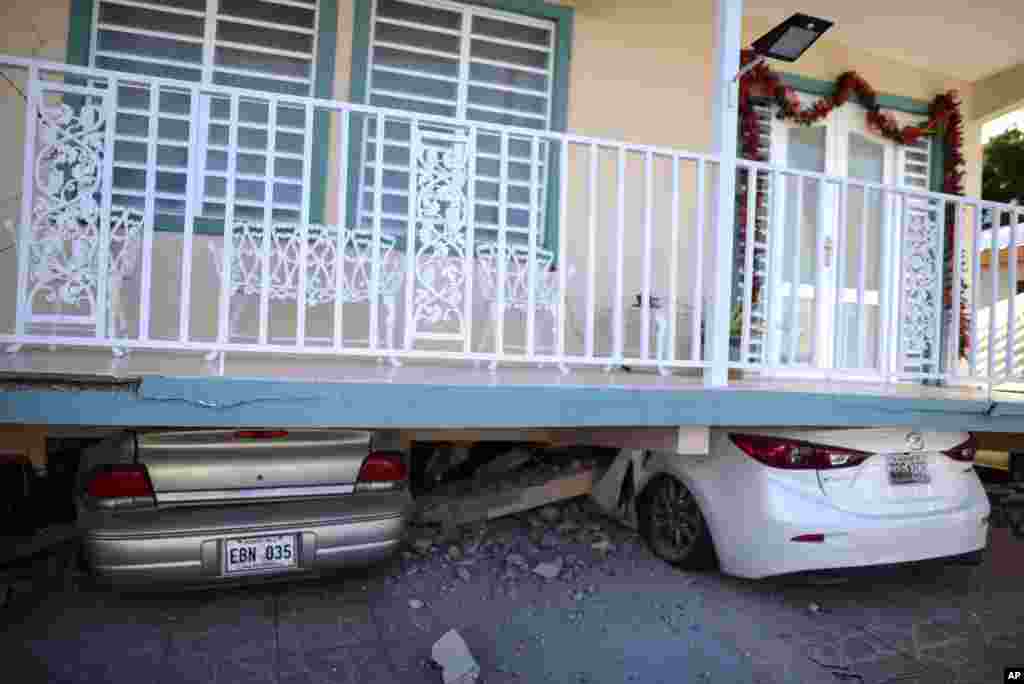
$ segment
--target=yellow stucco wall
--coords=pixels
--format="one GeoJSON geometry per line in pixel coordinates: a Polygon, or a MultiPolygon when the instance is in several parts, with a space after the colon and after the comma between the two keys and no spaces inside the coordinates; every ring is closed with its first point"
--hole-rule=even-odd
{"type": "MultiPolygon", "coordinates": [[[[707,152],[711,143],[711,88],[712,18],[710,1],[693,3],[668,2],[624,3],[608,0],[581,0],[565,3],[576,7],[569,90],[569,130],[577,133],[707,152]]],[[[926,100],[951,87],[962,91],[965,118],[972,119],[972,85],[876,57],[823,39],[798,64],[776,66],[805,76],[830,80],[847,69],[857,69],[878,91],[926,100]]],[[[33,54],[60,61],[65,58],[69,0],[7,0],[0,32],[0,53],[33,54]]],[[[194,259],[193,304],[199,312],[194,329],[206,337],[214,334],[216,282],[204,239],[197,240],[194,259]]],[[[624,293],[638,292],[642,276],[637,228],[644,189],[639,181],[643,159],[631,155],[626,166],[630,179],[627,195],[630,236],[626,245],[628,266],[624,293]]],[[[21,118],[11,89],[0,82],[0,115],[9,127],[0,138],[0,153],[8,170],[4,176],[12,193],[17,192],[20,175],[21,118]]],[[[599,225],[598,295],[607,309],[613,286],[612,246],[614,191],[602,181],[598,204],[604,217],[599,225]]],[[[353,0],[338,0],[338,43],[334,91],[336,99],[347,99],[350,89],[353,0]]],[[[180,237],[158,233],[153,283],[168,288],[169,299],[180,272],[180,237]]],[[[585,233],[580,217],[570,220],[569,260],[577,266],[576,299],[580,297],[588,247],[577,237],[585,233]]],[[[652,278],[656,292],[667,293],[667,231],[660,229],[654,239],[657,251],[652,278]]],[[[980,150],[977,126],[972,124],[967,136],[968,192],[979,189],[980,150]]],[[[570,175],[570,203],[580,206],[586,201],[584,158],[574,152],[570,168],[581,171],[570,175]]],[[[176,331],[176,305],[154,309],[154,335],[176,331]]],[[[14,250],[0,254],[0,292],[12,292],[14,284],[14,250]]],[[[692,233],[682,236],[680,270],[687,270],[695,257],[692,233]]],[[[11,329],[13,318],[11,297],[0,297],[0,329],[11,329]]],[[[657,166],[656,196],[663,199],[668,193],[666,165],[657,166]]],[[[744,27],[748,42],[769,27],[762,22],[747,20],[744,27]]],[[[668,208],[663,201],[655,212],[656,225],[667,226],[668,208]]],[[[605,155],[599,164],[606,179],[612,177],[615,161],[605,155]]],[[[16,202],[0,206],[0,219],[16,216],[16,202]]],[[[692,200],[683,195],[683,222],[689,221],[692,200]]],[[[328,198],[333,197],[336,180],[335,164],[331,164],[328,198]]],[[[292,314],[283,310],[274,317],[286,326],[292,314]]],[[[688,287],[680,286],[683,307],[689,302],[688,287]]],[[[683,168],[683,183],[692,181],[691,170],[683,168]]],[[[335,214],[330,206],[328,220],[335,214]]]]}

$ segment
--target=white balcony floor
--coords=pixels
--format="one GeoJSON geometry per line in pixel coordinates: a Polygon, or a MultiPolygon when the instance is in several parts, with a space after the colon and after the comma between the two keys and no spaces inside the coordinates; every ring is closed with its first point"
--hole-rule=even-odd
{"type": "MultiPolygon", "coordinates": [[[[133,382],[149,376],[196,378],[250,379],[307,383],[377,383],[443,386],[598,387],[651,391],[705,390],[698,370],[687,374],[681,370],[665,377],[647,369],[626,371],[621,368],[608,372],[600,368],[574,368],[564,375],[556,367],[505,363],[492,372],[483,364],[478,368],[469,363],[405,362],[401,367],[349,358],[326,359],[297,356],[228,355],[221,367],[220,361],[208,361],[199,353],[135,351],[119,359],[102,350],[58,349],[24,349],[18,352],[0,354],[0,381],[43,380],[54,382],[133,382]]],[[[744,391],[794,392],[831,395],[852,395],[918,399],[986,400],[989,396],[983,389],[964,386],[927,386],[910,383],[861,383],[844,380],[779,378],[756,372],[746,372],[730,381],[729,387],[714,390],[719,392],[744,391]]]]}

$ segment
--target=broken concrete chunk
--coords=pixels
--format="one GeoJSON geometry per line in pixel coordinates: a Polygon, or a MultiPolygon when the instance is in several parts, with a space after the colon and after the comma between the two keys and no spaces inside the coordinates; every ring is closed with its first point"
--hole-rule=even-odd
{"type": "Polygon", "coordinates": [[[540,538],[539,544],[541,548],[549,549],[557,547],[561,542],[560,536],[552,532],[547,532],[540,538]]]}
{"type": "Polygon", "coordinates": [[[479,479],[487,479],[493,476],[515,471],[528,462],[533,456],[526,450],[517,448],[509,451],[499,456],[493,460],[485,464],[478,469],[476,474],[479,479]]]}
{"type": "Polygon", "coordinates": [[[432,659],[442,667],[444,684],[472,684],[478,680],[480,669],[462,637],[456,630],[452,629],[443,635],[432,647],[432,659]]]}
{"type": "Polygon", "coordinates": [[[449,559],[454,562],[460,560],[462,557],[462,552],[461,548],[456,545],[453,545],[448,548],[447,555],[449,559]]]}
{"type": "Polygon", "coordinates": [[[411,599],[408,603],[409,607],[413,609],[420,609],[424,607],[424,602],[420,600],[416,599],[411,599]]]}
{"type": "Polygon", "coordinates": [[[579,525],[573,521],[569,520],[565,520],[559,524],[556,528],[557,531],[562,534],[571,534],[577,532],[579,529],[579,525]]]}
{"type": "Polygon", "coordinates": [[[557,522],[561,519],[561,511],[556,506],[548,505],[539,510],[538,514],[543,521],[549,524],[553,524],[557,522]]]}
{"type": "Polygon", "coordinates": [[[548,580],[553,580],[558,576],[562,569],[563,561],[560,556],[553,561],[540,563],[533,568],[533,573],[541,576],[548,580]]]}
{"type": "Polygon", "coordinates": [[[510,565],[516,566],[524,568],[528,567],[528,564],[526,560],[522,555],[514,553],[510,553],[505,557],[506,562],[510,565]]]}
{"type": "Polygon", "coordinates": [[[461,566],[456,569],[456,575],[464,582],[469,582],[471,579],[471,575],[468,569],[463,566],[461,566]]]}
{"type": "Polygon", "coordinates": [[[532,513],[527,517],[527,521],[530,526],[534,528],[541,528],[546,526],[544,519],[540,517],[538,513],[532,513]]]}

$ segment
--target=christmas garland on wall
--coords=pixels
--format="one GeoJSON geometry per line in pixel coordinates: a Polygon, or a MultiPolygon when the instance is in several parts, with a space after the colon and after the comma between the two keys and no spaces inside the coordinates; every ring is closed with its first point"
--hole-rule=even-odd
{"type": "MultiPolygon", "coordinates": [[[[740,145],[739,154],[742,158],[766,162],[759,153],[760,124],[752,99],[756,97],[768,97],[778,107],[777,118],[809,126],[827,117],[835,108],[843,106],[853,97],[867,110],[866,117],[869,129],[887,139],[908,146],[925,136],[937,136],[944,146],[942,193],[963,196],[963,123],[957,91],[952,91],[936,96],[930,105],[927,119],[915,125],[901,127],[894,117],[879,106],[876,92],[856,71],[848,71],[838,77],[832,94],[803,108],[796,90],[784,84],[780,76],[762,63],[753,67],[740,79],[739,88],[740,145]]],[[[944,310],[950,310],[952,302],[951,277],[953,270],[952,254],[956,227],[956,212],[946,211],[944,256],[945,281],[944,292],[944,310]]],[[[737,260],[742,261],[747,233],[747,171],[741,170],[737,185],[737,260]]],[[[966,285],[961,291],[959,356],[965,357],[970,345],[970,322],[966,285]]],[[[755,276],[752,286],[754,302],[758,302],[762,286],[761,279],[755,276]]],[[[765,190],[759,187],[756,194],[758,208],[766,206],[765,190]]],[[[756,57],[752,51],[743,51],[741,61],[745,66],[756,57]]]]}

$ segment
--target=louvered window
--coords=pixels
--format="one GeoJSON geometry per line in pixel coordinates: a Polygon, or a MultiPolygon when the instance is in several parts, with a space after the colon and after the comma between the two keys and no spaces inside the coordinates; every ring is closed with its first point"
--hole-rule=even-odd
{"type": "MultiPolygon", "coordinates": [[[[197,214],[214,220],[225,217],[230,136],[234,126],[237,139],[236,218],[298,220],[303,198],[302,159],[309,130],[303,109],[279,104],[273,113],[265,102],[242,100],[233,118],[226,98],[206,97],[193,104],[186,90],[163,89],[152,107],[148,91],[126,85],[119,90],[114,167],[114,202],[141,207],[151,186],[158,216],[183,216],[189,156],[191,107],[195,105],[200,124],[195,134],[196,149],[206,150],[197,187],[197,214]],[[150,118],[155,114],[156,150],[155,179],[149,187],[146,176],[155,168],[147,156],[150,118]]],[[[313,95],[319,0],[98,0],[94,13],[91,61],[94,67],[186,81],[302,96],[313,95]]]]}
{"type": "Polygon", "coordinates": [[[917,189],[926,191],[930,190],[930,168],[931,138],[923,137],[911,145],[900,146],[902,176],[902,184],[917,189]]]}
{"type": "MultiPolygon", "coordinates": [[[[403,0],[374,0],[367,91],[368,104],[414,112],[545,131],[551,125],[555,22],[451,2],[403,0]]],[[[497,230],[501,223],[500,202],[505,199],[505,226],[511,239],[524,239],[531,228],[543,231],[548,144],[512,134],[504,170],[502,166],[499,135],[484,128],[476,141],[474,218],[477,230],[497,230]]],[[[385,125],[383,149],[379,151],[375,119],[369,120],[363,153],[360,205],[361,221],[369,225],[379,211],[384,231],[401,233],[407,229],[410,147],[410,127],[407,122],[389,120],[385,125]],[[376,185],[378,151],[383,173],[379,197],[376,185]]]]}

